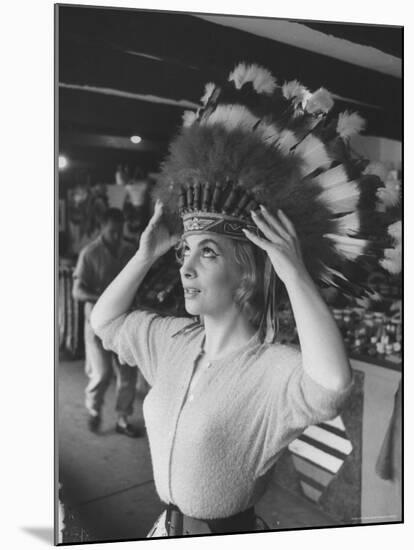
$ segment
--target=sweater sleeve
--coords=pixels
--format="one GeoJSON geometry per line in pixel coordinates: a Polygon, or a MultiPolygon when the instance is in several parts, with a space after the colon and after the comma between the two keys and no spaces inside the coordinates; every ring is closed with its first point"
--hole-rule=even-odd
{"type": "Polygon", "coordinates": [[[280,353],[280,364],[271,366],[268,370],[266,385],[266,395],[264,401],[265,405],[266,441],[267,452],[271,455],[275,449],[279,449],[287,445],[309,426],[334,418],[338,415],[353,387],[353,379],[348,387],[339,392],[325,387],[316,382],[303,368],[300,351],[287,347],[280,353]]]}
{"type": "Polygon", "coordinates": [[[104,348],[113,351],[118,355],[120,362],[132,366],[137,366],[151,387],[154,383],[158,367],[168,351],[169,346],[172,342],[172,336],[189,322],[188,318],[165,317],[142,310],[137,310],[122,315],[100,327],[96,327],[95,332],[102,341],[104,348]]]}
{"type": "Polygon", "coordinates": [[[349,385],[344,389],[340,391],[327,388],[314,380],[303,368],[301,359],[289,377],[287,382],[286,389],[290,413],[294,422],[299,424],[306,423],[306,425],[316,424],[328,420],[332,419],[338,415],[353,386],[353,378],[349,385]]]}

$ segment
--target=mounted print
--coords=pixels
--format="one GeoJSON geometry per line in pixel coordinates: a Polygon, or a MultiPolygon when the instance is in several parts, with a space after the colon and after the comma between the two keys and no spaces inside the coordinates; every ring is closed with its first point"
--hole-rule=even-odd
{"type": "Polygon", "coordinates": [[[113,8],[55,5],[56,44],[57,174],[59,250],[56,268],[58,272],[56,394],[55,542],[59,545],[252,533],[283,530],[402,523],[402,163],[402,27],[113,8]]]}

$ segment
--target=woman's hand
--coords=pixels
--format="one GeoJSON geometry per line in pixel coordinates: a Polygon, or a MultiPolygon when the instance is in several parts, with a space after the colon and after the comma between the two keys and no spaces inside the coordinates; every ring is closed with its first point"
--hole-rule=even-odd
{"type": "Polygon", "coordinates": [[[249,230],[243,230],[249,240],[266,252],[278,276],[286,285],[298,276],[303,276],[308,275],[306,268],[303,262],[299,241],[294,227],[292,223],[282,211],[278,209],[278,218],[272,215],[261,205],[260,207],[261,213],[251,212],[252,218],[264,237],[259,237],[249,230]]]}
{"type": "Polygon", "coordinates": [[[167,228],[162,222],[163,205],[161,201],[157,200],[154,208],[154,212],[147,226],[141,235],[138,253],[141,259],[154,261],[164,254],[179,241],[179,236],[170,234],[167,228]]]}

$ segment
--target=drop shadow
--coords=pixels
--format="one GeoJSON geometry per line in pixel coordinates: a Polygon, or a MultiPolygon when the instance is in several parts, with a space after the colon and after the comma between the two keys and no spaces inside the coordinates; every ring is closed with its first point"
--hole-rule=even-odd
{"type": "Polygon", "coordinates": [[[54,545],[54,531],[53,527],[22,527],[21,529],[25,532],[34,537],[46,542],[50,545],[54,545]]]}

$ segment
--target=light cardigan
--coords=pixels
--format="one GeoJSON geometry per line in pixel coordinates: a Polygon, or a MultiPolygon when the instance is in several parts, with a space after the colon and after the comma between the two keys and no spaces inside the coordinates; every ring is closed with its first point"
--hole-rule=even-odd
{"type": "Polygon", "coordinates": [[[144,415],[149,441],[156,489],[162,501],[176,504],[186,515],[204,519],[223,518],[247,509],[258,501],[265,491],[268,477],[282,450],[308,426],[335,417],[352,385],[340,393],[324,388],[313,380],[301,367],[301,352],[290,346],[261,344],[256,334],[245,346],[213,363],[201,376],[191,395],[187,395],[194,368],[200,355],[204,337],[204,327],[186,330],[191,321],[187,318],[162,317],[156,314],[143,311],[135,311],[119,317],[103,326],[95,328],[105,347],[117,353],[121,362],[139,367],[151,388],[144,402],[144,415]]]}

